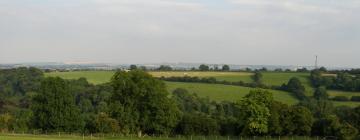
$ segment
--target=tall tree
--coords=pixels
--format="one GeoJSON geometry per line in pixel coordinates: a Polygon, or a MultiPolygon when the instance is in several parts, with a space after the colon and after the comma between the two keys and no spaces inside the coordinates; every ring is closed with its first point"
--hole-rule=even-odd
{"type": "Polygon", "coordinates": [[[326,89],[326,87],[322,86],[320,87],[319,87],[315,90],[314,94],[314,98],[318,100],[327,100],[328,99],[328,95],[326,89]]]}
{"type": "Polygon", "coordinates": [[[269,106],[270,106],[273,100],[272,93],[269,92],[265,90],[254,90],[244,97],[244,99],[240,102],[239,103],[239,108],[242,112],[242,113],[239,117],[240,122],[240,127],[244,129],[242,129],[242,134],[245,135],[260,135],[265,134],[269,131],[268,125],[270,114],[269,106]]]}
{"type": "Polygon", "coordinates": [[[179,119],[180,113],[178,108],[175,103],[172,99],[168,98],[168,93],[164,83],[157,79],[152,77],[151,75],[140,70],[136,70],[128,72],[119,71],[112,77],[111,84],[114,90],[112,96],[110,100],[110,116],[117,120],[122,128],[122,133],[136,133],[140,134],[144,133],[151,134],[169,134],[172,129],[177,123],[179,119]]]}
{"type": "Polygon", "coordinates": [[[253,77],[251,77],[256,84],[262,84],[262,80],[263,76],[261,72],[259,71],[255,71],[254,75],[251,76],[253,77]]]}
{"type": "Polygon", "coordinates": [[[33,120],[36,128],[49,131],[65,131],[69,132],[78,130],[82,128],[84,124],[80,117],[80,113],[78,109],[75,104],[75,100],[74,96],[70,92],[68,83],[64,80],[58,77],[54,78],[50,76],[41,82],[40,91],[33,99],[32,107],[31,107],[34,113],[34,118],[33,120]]]}
{"type": "Polygon", "coordinates": [[[301,99],[301,100],[306,98],[305,93],[305,88],[302,84],[300,80],[296,77],[292,77],[289,81],[287,85],[287,90],[290,92],[294,93],[297,98],[301,99]]]}

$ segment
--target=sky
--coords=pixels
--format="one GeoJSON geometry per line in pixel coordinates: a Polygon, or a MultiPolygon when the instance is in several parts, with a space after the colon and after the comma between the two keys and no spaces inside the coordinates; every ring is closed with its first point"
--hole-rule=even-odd
{"type": "Polygon", "coordinates": [[[142,63],[182,62],[203,63],[214,63],[264,65],[314,65],[315,55],[319,55],[319,65],[327,66],[360,67],[360,0],[354,0],[0,0],[0,63],[41,62],[89,62],[137,64],[142,63]]]}

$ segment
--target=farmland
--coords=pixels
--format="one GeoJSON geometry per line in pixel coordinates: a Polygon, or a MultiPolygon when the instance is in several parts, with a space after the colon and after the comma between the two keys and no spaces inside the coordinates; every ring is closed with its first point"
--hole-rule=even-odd
{"type": "MultiPolygon", "coordinates": [[[[191,93],[195,93],[200,97],[208,97],[213,100],[218,101],[237,101],[239,100],[244,96],[249,93],[249,91],[254,88],[226,85],[212,84],[192,83],[170,82],[166,82],[166,83],[170,92],[177,88],[182,88],[186,89],[191,93]]],[[[272,92],[275,100],[283,102],[289,104],[295,104],[299,101],[297,99],[293,97],[290,93],[281,91],[268,90],[272,92]]]]}
{"type": "MultiPolygon", "coordinates": [[[[237,100],[244,96],[251,88],[235,86],[193,83],[166,82],[170,92],[176,88],[184,88],[188,90],[192,93],[196,93],[201,97],[208,97],[213,100],[217,101],[221,101],[225,100],[232,101],[237,100]]],[[[148,72],[155,77],[187,76],[212,77],[218,80],[233,81],[237,81],[252,82],[251,77],[252,73],[246,72],[190,72],[186,71],[162,72],[154,71],[156,72],[148,72]]],[[[279,72],[263,72],[263,80],[265,84],[270,85],[280,85],[287,82],[292,77],[298,77],[304,85],[306,89],[306,95],[311,96],[313,92],[313,88],[311,87],[310,82],[308,77],[309,73],[280,72],[279,72]]],[[[81,77],[87,78],[90,83],[97,84],[105,83],[110,81],[111,77],[115,72],[113,71],[74,71],[72,72],[56,72],[46,73],[46,76],[57,76],[61,77],[65,79],[77,79],[81,77]]],[[[274,98],[285,103],[293,104],[298,101],[288,93],[280,91],[272,91],[274,94],[274,98]]],[[[329,90],[328,92],[330,97],[337,96],[349,96],[359,95],[360,93],[356,92],[352,92],[338,91],[329,90]]],[[[344,105],[354,107],[360,105],[360,102],[352,102],[334,102],[336,106],[344,105]]]]}

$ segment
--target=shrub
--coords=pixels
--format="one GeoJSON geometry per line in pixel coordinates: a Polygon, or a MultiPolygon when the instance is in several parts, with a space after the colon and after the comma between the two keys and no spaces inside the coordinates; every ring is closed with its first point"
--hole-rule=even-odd
{"type": "Polygon", "coordinates": [[[352,101],[360,102],[360,96],[352,96],[351,98],[351,102],[352,101]]]}
{"type": "Polygon", "coordinates": [[[332,100],[337,101],[349,101],[349,98],[345,96],[336,96],[332,98],[334,99],[332,100]]]}

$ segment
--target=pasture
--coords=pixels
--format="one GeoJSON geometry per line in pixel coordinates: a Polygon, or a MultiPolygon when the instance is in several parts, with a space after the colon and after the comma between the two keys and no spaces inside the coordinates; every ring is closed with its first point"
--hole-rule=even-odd
{"type": "MultiPolygon", "coordinates": [[[[253,88],[227,85],[213,84],[193,83],[171,82],[166,82],[169,91],[171,92],[177,88],[182,88],[186,89],[191,93],[195,93],[200,97],[204,97],[204,98],[208,97],[210,100],[221,101],[237,101],[239,100],[247,94],[249,93],[249,91],[255,89],[253,88]]],[[[298,103],[298,100],[289,93],[287,92],[272,90],[267,90],[273,93],[274,100],[280,101],[287,104],[294,104],[298,103]]]]}
{"type": "MultiPolygon", "coordinates": [[[[209,97],[211,100],[220,101],[226,100],[231,101],[237,100],[244,96],[251,88],[235,86],[219,85],[210,84],[190,83],[166,82],[170,92],[176,88],[184,88],[190,91],[190,92],[198,94],[198,96],[203,97],[209,97]]],[[[164,77],[177,76],[188,76],[209,77],[213,77],[218,80],[251,82],[252,81],[251,77],[252,73],[246,72],[197,72],[199,71],[191,72],[177,71],[165,72],[153,71],[155,72],[148,72],[155,77],[159,77],[164,76],[164,77]]],[[[307,96],[312,96],[313,92],[313,89],[310,84],[309,77],[309,73],[280,72],[263,72],[263,83],[270,85],[280,85],[287,82],[292,77],[298,77],[302,82],[306,89],[307,96]]],[[[109,82],[112,76],[116,72],[112,71],[74,71],[70,72],[57,72],[45,73],[45,76],[57,76],[61,77],[65,79],[77,79],[81,77],[87,78],[90,83],[96,84],[100,84],[104,83],[109,82]]],[[[298,101],[288,93],[280,91],[272,91],[275,99],[289,104],[293,104],[298,101]]],[[[356,95],[360,95],[360,92],[353,92],[339,91],[329,90],[328,92],[330,97],[337,96],[346,96],[348,97],[356,95]]],[[[360,102],[352,102],[334,102],[336,106],[344,105],[353,107],[360,105],[360,102]]]]}
{"type": "Polygon", "coordinates": [[[83,77],[87,79],[90,83],[96,84],[100,84],[104,83],[109,82],[111,78],[114,74],[116,72],[112,71],[72,71],[70,72],[57,72],[45,73],[45,76],[52,77],[60,77],[66,79],[77,79],[83,77]]]}

